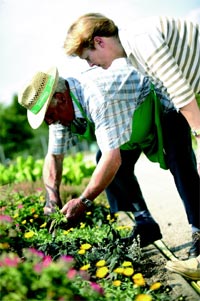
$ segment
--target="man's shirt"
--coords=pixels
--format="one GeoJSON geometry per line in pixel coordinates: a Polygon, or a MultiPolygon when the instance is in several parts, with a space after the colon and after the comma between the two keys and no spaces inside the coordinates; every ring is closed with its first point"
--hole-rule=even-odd
{"type": "MultiPolygon", "coordinates": [[[[67,78],[71,91],[82,106],[87,116],[95,125],[95,133],[98,145],[102,152],[118,148],[125,143],[129,141],[132,130],[132,120],[134,111],[143,103],[150,90],[150,83],[149,78],[145,77],[136,71],[127,59],[121,58],[114,61],[110,68],[106,70],[99,68],[91,69],[83,74],[79,79],[71,78],[67,78]]],[[[69,127],[64,127],[59,124],[54,124],[49,127],[50,131],[49,142],[49,152],[56,154],[64,153],[72,145],[76,144],[76,139],[71,132],[69,127]]],[[[161,100],[161,102],[166,109],[174,107],[168,97],[155,87],[155,89],[161,100]]],[[[81,118],[82,114],[74,102],[75,118],[81,118]]],[[[141,120],[142,124],[146,120],[141,120]]]]}
{"type": "Polygon", "coordinates": [[[134,21],[128,24],[125,29],[120,29],[119,34],[120,40],[128,58],[132,61],[133,66],[143,74],[152,77],[152,81],[159,83],[167,88],[167,91],[176,108],[178,109],[188,104],[195,98],[195,93],[200,92],[200,39],[199,24],[193,24],[189,21],[164,17],[154,17],[152,18],[146,18],[134,21]]]}

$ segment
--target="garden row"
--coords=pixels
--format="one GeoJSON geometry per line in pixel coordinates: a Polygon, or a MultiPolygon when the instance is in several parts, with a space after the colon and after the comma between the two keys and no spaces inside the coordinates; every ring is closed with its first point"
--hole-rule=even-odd
{"type": "Polygon", "coordinates": [[[0,300],[5,301],[21,301],[25,300],[34,301],[39,300],[52,301],[56,300],[63,301],[79,300],[84,301],[120,301],[131,301],[172,300],[169,289],[158,280],[154,283],[148,280],[148,266],[151,262],[143,261],[138,242],[134,242],[128,246],[121,243],[121,237],[128,235],[130,228],[119,226],[116,221],[116,216],[111,216],[105,200],[100,198],[96,200],[93,207],[77,225],[72,228],[58,210],[50,219],[43,215],[44,197],[41,191],[28,196],[12,190],[7,196],[2,197],[0,204],[1,211],[0,216],[0,254],[1,275],[0,300]]]}

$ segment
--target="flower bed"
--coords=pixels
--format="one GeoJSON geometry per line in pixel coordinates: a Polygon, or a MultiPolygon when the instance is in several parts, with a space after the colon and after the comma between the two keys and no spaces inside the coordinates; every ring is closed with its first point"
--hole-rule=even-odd
{"type": "Polygon", "coordinates": [[[19,192],[12,192],[1,200],[0,205],[1,210],[0,217],[0,258],[1,272],[0,283],[1,287],[0,296],[1,301],[44,300],[42,301],[58,300],[63,301],[68,300],[99,301],[104,300],[113,301],[117,300],[129,301],[172,300],[168,287],[158,281],[152,282],[145,280],[148,273],[147,267],[148,263],[147,258],[144,264],[138,242],[133,242],[131,246],[126,246],[121,243],[120,238],[128,235],[130,228],[117,226],[116,217],[111,217],[105,199],[97,199],[92,209],[76,227],[69,227],[63,216],[58,211],[53,215],[54,224],[51,223],[51,231],[49,231],[50,221],[43,215],[44,197],[42,191],[27,196],[19,192]]]}

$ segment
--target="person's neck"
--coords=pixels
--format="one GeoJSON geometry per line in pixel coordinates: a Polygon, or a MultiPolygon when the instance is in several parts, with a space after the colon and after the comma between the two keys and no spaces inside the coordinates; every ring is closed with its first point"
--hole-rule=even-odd
{"type": "Polygon", "coordinates": [[[115,49],[115,56],[116,58],[127,57],[127,55],[122,45],[118,36],[114,38],[113,41],[115,49]]]}

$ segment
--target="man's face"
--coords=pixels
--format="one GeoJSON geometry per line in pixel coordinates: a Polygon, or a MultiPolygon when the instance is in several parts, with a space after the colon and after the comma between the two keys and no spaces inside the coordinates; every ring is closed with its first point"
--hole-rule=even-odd
{"type": "Polygon", "coordinates": [[[107,39],[108,38],[96,37],[94,39],[94,45],[95,49],[91,49],[87,48],[83,50],[82,55],[81,53],[80,58],[86,60],[88,63],[90,67],[95,66],[101,67],[104,69],[108,69],[112,63],[112,62],[114,59],[114,54],[113,50],[111,50],[107,42],[108,42],[107,39]]]}
{"type": "Polygon", "coordinates": [[[50,103],[50,104],[45,115],[45,119],[44,119],[47,124],[50,125],[54,123],[59,123],[63,125],[64,126],[69,126],[69,124],[73,121],[74,117],[74,110],[70,94],[68,89],[66,92],[62,93],[55,93],[53,97],[57,99],[56,103],[50,103]]]}

